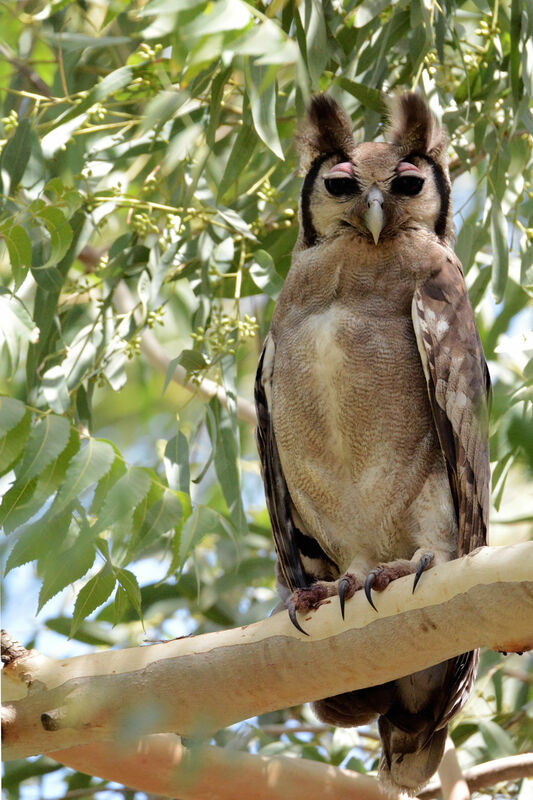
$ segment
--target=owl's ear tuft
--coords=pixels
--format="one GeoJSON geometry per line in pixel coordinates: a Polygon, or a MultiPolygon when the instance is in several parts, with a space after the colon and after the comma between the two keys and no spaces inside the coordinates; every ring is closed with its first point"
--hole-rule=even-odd
{"type": "Polygon", "coordinates": [[[388,137],[392,143],[401,147],[406,153],[417,152],[427,155],[440,162],[446,159],[447,134],[438,122],[425,101],[419,94],[412,92],[406,92],[391,100],[391,124],[388,137]]]}
{"type": "Polygon", "coordinates": [[[297,145],[300,157],[300,163],[302,170],[307,171],[314,159],[318,156],[337,153],[343,155],[347,161],[353,152],[355,145],[353,137],[351,121],[345,111],[333,98],[325,94],[319,94],[312,97],[306,118],[299,130],[297,136],[297,145]]]}

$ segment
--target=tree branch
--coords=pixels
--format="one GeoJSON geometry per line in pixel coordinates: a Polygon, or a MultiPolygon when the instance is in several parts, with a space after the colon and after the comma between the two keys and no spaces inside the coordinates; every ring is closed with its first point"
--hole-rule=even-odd
{"type": "Polygon", "coordinates": [[[448,736],[445,746],[445,750],[438,771],[441,784],[440,791],[441,791],[443,800],[469,800],[470,794],[468,785],[463,775],[452,739],[448,736]]]}
{"type": "MultiPolygon", "coordinates": [[[[513,781],[525,778],[533,778],[533,753],[522,754],[503,758],[477,765],[463,772],[464,778],[471,792],[506,781],[513,781]]],[[[441,796],[442,790],[440,785],[432,783],[418,793],[419,800],[433,800],[441,796]]]]}
{"type": "MultiPolygon", "coordinates": [[[[385,800],[385,796],[376,778],[305,759],[296,759],[283,756],[267,757],[204,745],[190,749],[183,746],[178,736],[171,734],[155,734],[124,746],[112,742],[98,743],[51,753],[51,757],[64,765],[85,773],[123,784],[136,790],[189,800],[201,800],[214,796],[219,800],[232,800],[236,797],[250,797],[252,786],[254,800],[304,800],[338,798],[345,800],[385,800]]],[[[533,754],[527,753],[485,763],[464,771],[465,786],[472,792],[501,782],[533,777],[533,754]]],[[[440,784],[432,784],[418,794],[419,800],[432,800],[441,796],[450,797],[440,784]]]]}
{"type": "Polygon", "coordinates": [[[261,800],[308,800],[319,797],[324,800],[387,800],[375,778],[306,759],[297,759],[280,756],[268,757],[206,745],[200,745],[189,749],[182,745],[178,736],[171,734],[159,734],[145,737],[129,746],[126,752],[112,742],[99,743],[52,753],[51,757],[65,765],[86,773],[124,784],[139,791],[187,800],[204,800],[215,797],[219,800],[234,800],[239,797],[261,800]]]}
{"type": "Polygon", "coordinates": [[[280,613],[253,625],[144,647],[104,652],[58,661],[31,652],[12,661],[3,671],[4,693],[8,711],[4,734],[4,755],[11,759],[106,740],[131,740],[131,736],[174,731],[191,738],[201,738],[241,719],[335,694],[382,683],[416,671],[483,645],[502,651],[523,651],[533,646],[533,541],[507,547],[485,548],[459,560],[437,566],[425,575],[413,595],[412,576],[396,580],[377,599],[378,615],[360,592],[348,603],[344,623],[335,599],[301,621],[310,636],[301,635],[291,624],[286,613],[280,613]]]}

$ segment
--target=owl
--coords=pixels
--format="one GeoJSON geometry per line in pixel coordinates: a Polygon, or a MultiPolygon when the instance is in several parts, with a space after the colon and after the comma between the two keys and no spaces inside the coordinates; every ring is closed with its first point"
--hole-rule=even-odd
{"type": "MultiPolygon", "coordinates": [[[[446,135],[420,95],[406,92],[393,103],[387,142],[355,143],[348,115],[330,96],[315,95],[297,141],[304,175],[299,208],[299,233],[290,269],[278,299],[258,366],[255,390],[258,424],[256,437],[277,556],[277,589],[294,625],[305,634],[299,617],[337,595],[342,615],[346,601],[361,589],[375,609],[377,594],[398,577],[413,575],[413,590],[429,567],[461,556],[487,543],[489,495],[488,408],[490,380],[459,260],[454,253],[451,198],[446,135]]],[[[464,705],[474,680],[479,653],[473,651],[386,684],[322,699],[313,705],[318,716],[327,723],[344,726],[366,725],[377,717],[382,746],[379,777],[392,790],[415,794],[437,769],[443,753],[449,719],[464,705]]]]}

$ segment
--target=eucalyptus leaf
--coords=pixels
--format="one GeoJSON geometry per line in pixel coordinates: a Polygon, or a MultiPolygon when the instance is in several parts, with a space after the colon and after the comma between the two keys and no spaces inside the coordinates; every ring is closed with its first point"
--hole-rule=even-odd
{"type": "Polygon", "coordinates": [[[5,187],[5,191],[13,193],[22,179],[31,154],[31,120],[25,116],[18,123],[15,133],[7,142],[3,150],[0,162],[0,170],[7,173],[10,180],[9,187],[5,187]]]}
{"type": "Polygon", "coordinates": [[[73,582],[83,577],[92,567],[96,553],[93,538],[90,531],[84,530],[78,534],[71,545],[61,549],[57,548],[52,552],[48,551],[42,571],[42,586],[39,594],[38,611],[53,597],[73,582]]]}
{"type": "Polygon", "coordinates": [[[253,124],[258,135],[277,157],[283,160],[284,156],[278,134],[276,118],[276,73],[273,69],[258,65],[251,59],[247,59],[245,70],[253,124]]]}
{"type": "Polygon", "coordinates": [[[500,205],[494,198],[491,211],[491,239],[493,255],[492,278],[492,288],[496,303],[502,299],[505,289],[507,281],[509,260],[508,259],[507,222],[500,205]]]}

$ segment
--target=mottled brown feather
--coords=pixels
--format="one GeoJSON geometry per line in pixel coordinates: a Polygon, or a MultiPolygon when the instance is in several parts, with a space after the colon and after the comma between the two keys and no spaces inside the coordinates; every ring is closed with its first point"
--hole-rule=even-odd
{"type": "Polygon", "coordinates": [[[451,489],[458,515],[458,556],[464,555],[476,548],[487,544],[487,538],[490,492],[490,468],[488,438],[488,406],[490,390],[490,379],[474,317],[460,265],[455,256],[446,255],[430,277],[416,289],[412,314],[418,318],[419,327],[415,324],[418,346],[428,367],[427,375],[428,391],[436,428],[448,468],[451,489]]]}
{"type": "Polygon", "coordinates": [[[290,496],[282,470],[272,427],[271,417],[263,383],[263,365],[265,353],[264,348],[259,361],[254,390],[257,415],[256,442],[259,454],[267,507],[270,517],[280,576],[283,582],[291,591],[307,584],[296,544],[296,529],[292,518],[290,496]]]}

